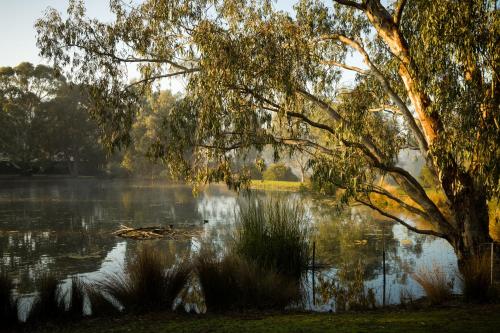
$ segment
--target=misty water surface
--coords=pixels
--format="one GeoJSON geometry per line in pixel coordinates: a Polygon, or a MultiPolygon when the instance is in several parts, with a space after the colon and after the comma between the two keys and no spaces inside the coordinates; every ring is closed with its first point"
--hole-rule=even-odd
{"type": "MultiPolygon", "coordinates": [[[[81,179],[56,180],[39,179],[0,181],[0,267],[14,278],[16,293],[28,297],[36,292],[34,283],[41,274],[52,272],[64,282],[75,275],[91,281],[97,281],[109,274],[121,272],[125,264],[140,244],[150,244],[172,254],[185,255],[196,252],[201,244],[196,239],[175,242],[166,240],[142,241],[119,238],[111,233],[123,225],[134,227],[145,226],[167,226],[172,225],[176,228],[196,228],[202,230],[203,237],[222,244],[231,232],[237,201],[246,199],[220,185],[213,185],[194,198],[190,186],[140,181],[81,179]]],[[[367,210],[359,207],[352,207],[339,214],[329,205],[300,194],[283,194],[303,200],[316,233],[317,262],[327,265],[326,274],[334,277],[338,269],[362,264],[368,287],[374,288],[379,301],[381,297],[382,249],[381,226],[384,222],[367,210]]],[[[451,247],[445,241],[429,236],[417,235],[396,224],[386,222],[387,296],[389,302],[398,302],[401,292],[409,293],[415,297],[422,296],[422,291],[411,278],[411,273],[422,267],[443,266],[452,276],[456,271],[456,260],[451,247]]],[[[322,304],[317,309],[328,310],[329,305],[322,304]]],[[[260,192],[259,195],[272,196],[272,192],[260,192]]],[[[310,274],[305,283],[310,283],[310,274]]]]}

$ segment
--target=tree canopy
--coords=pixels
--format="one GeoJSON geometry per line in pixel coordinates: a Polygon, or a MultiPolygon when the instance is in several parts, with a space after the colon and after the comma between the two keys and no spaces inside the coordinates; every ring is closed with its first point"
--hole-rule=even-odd
{"type": "Polygon", "coordinates": [[[182,75],[188,82],[184,98],[176,103],[162,125],[162,134],[154,144],[155,155],[165,160],[173,172],[187,177],[195,183],[223,181],[236,188],[246,185],[249,173],[234,165],[233,160],[246,154],[253,147],[273,146],[278,157],[298,149],[309,155],[313,181],[324,189],[343,188],[343,201],[356,200],[417,232],[443,237],[454,246],[460,258],[475,252],[480,243],[488,240],[488,200],[499,196],[500,125],[498,82],[500,20],[496,0],[451,1],[409,0],[388,1],[370,0],[298,1],[292,14],[275,10],[270,0],[147,0],[136,6],[113,0],[109,3],[116,20],[106,23],[87,18],[83,2],[70,1],[67,19],[53,9],[37,22],[38,42],[42,55],[51,59],[61,68],[71,68],[76,81],[94,87],[91,92],[98,116],[109,125],[109,144],[119,145],[127,142],[135,105],[140,95],[149,91],[162,79],[182,75]],[[398,165],[399,153],[406,149],[418,150],[436,180],[445,198],[445,207],[438,207],[414,175],[398,165]],[[432,226],[428,229],[418,229],[399,215],[389,211],[375,199],[381,196],[409,216],[425,219],[432,226]],[[129,64],[136,64],[142,77],[131,84],[126,74],[129,64]],[[344,71],[353,71],[357,76],[352,86],[346,88],[341,82],[344,71]],[[398,187],[394,191],[380,185],[380,179],[391,178],[398,187]],[[364,62],[362,67],[350,63],[353,54],[364,62]]]}

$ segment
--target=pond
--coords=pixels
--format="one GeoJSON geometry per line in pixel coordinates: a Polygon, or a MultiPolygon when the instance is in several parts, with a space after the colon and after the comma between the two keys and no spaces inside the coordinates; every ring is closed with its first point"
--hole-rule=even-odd
{"type": "MultiPolygon", "coordinates": [[[[245,196],[236,194],[222,185],[212,185],[194,197],[189,186],[146,181],[79,179],[21,179],[0,181],[0,268],[14,278],[15,292],[27,300],[35,294],[35,280],[48,271],[55,274],[63,282],[76,275],[85,279],[98,281],[108,274],[119,273],[138,247],[146,243],[174,254],[187,254],[196,252],[200,245],[199,239],[174,240],[136,240],[119,238],[112,233],[122,225],[133,227],[154,226],[197,229],[207,239],[223,244],[231,232],[238,200],[245,200],[245,196]]],[[[333,277],[346,267],[361,266],[366,286],[373,289],[379,304],[382,299],[382,249],[386,248],[386,303],[399,303],[401,295],[410,295],[416,299],[424,293],[410,276],[421,267],[430,268],[437,264],[454,276],[456,271],[456,258],[450,245],[443,240],[413,233],[401,226],[384,220],[363,207],[349,207],[339,214],[330,204],[299,193],[281,194],[303,201],[315,231],[316,262],[322,264],[324,276],[333,277]]],[[[328,302],[313,304],[310,286],[306,307],[322,311],[330,310],[328,302]]],[[[270,191],[258,193],[264,196],[278,195],[270,191]]],[[[311,277],[309,273],[304,283],[311,285],[311,277]]]]}

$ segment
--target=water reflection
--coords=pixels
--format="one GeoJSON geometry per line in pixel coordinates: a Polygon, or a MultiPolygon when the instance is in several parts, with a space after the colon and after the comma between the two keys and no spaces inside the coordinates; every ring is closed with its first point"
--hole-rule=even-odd
{"type": "MultiPolygon", "coordinates": [[[[179,185],[155,184],[147,182],[107,180],[78,179],[74,180],[56,180],[6,181],[0,182],[0,267],[14,277],[17,293],[29,294],[34,292],[34,282],[40,274],[50,271],[66,282],[72,275],[80,275],[91,280],[101,280],[104,274],[120,272],[142,241],[173,254],[189,255],[199,248],[198,240],[174,241],[163,240],[147,241],[124,240],[110,234],[122,224],[134,227],[154,225],[203,228],[205,236],[222,245],[229,237],[234,220],[235,208],[238,200],[246,200],[222,186],[211,186],[197,197],[193,197],[190,187],[179,185]]],[[[386,223],[385,247],[387,254],[387,295],[390,302],[398,302],[401,291],[406,290],[417,296],[423,293],[410,277],[419,266],[429,266],[434,263],[444,266],[450,273],[455,271],[455,258],[451,247],[445,242],[430,236],[417,235],[396,224],[384,222],[370,211],[359,207],[352,207],[339,215],[328,205],[304,196],[303,199],[316,230],[317,260],[326,265],[325,275],[335,276],[339,267],[356,267],[360,262],[368,286],[373,287],[377,298],[381,300],[382,242],[376,231],[381,229],[381,223],[386,223]]],[[[328,309],[328,304],[317,308],[328,309]]],[[[267,192],[259,195],[272,195],[267,192]]],[[[299,194],[288,194],[295,197],[299,194]]]]}

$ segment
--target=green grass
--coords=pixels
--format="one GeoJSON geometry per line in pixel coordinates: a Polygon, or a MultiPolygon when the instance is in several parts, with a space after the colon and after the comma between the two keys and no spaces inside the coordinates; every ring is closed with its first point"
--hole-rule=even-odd
{"type": "Polygon", "coordinates": [[[152,332],[156,333],[167,332],[236,332],[240,333],[249,332],[336,332],[340,333],[355,332],[378,332],[391,333],[402,332],[406,333],[423,332],[497,332],[500,325],[500,305],[491,306],[475,306],[467,308],[438,308],[415,311],[380,311],[338,314],[282,313],[235,315],[205,315],[193,316],[177,315],[169,313],[157,313],[140,316],[127,316],[110,319],[90,319],[82,322],[66,325],[48,325],[38,328],[37,332],[134,332],[143,333],[152,332]]]}
{"type": "Polygon", "coordinates": [[[282,181],[260,180],[252,180],[250,183],[250,188],[252,189],[272,191],[279,191],[298,192],[307,187],[307,184],[302,183],[297,181],[282,181]]]}

